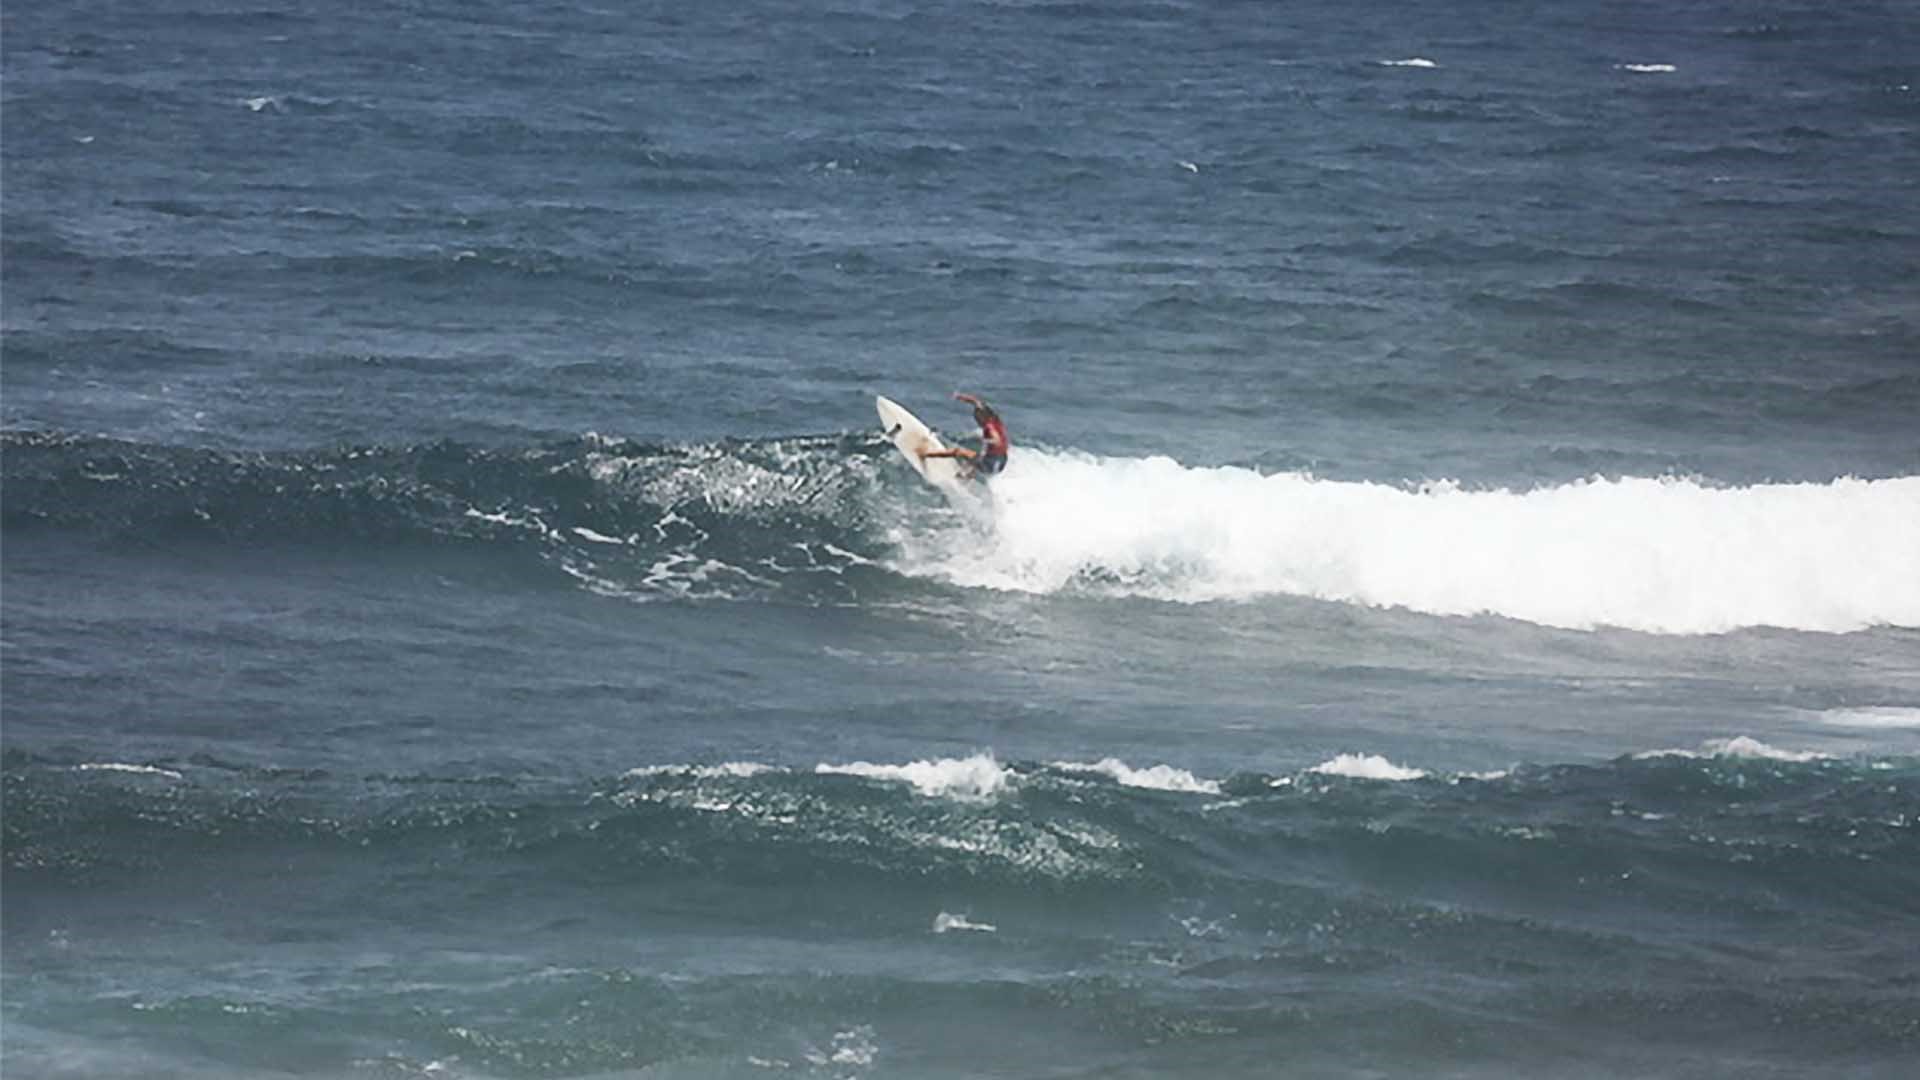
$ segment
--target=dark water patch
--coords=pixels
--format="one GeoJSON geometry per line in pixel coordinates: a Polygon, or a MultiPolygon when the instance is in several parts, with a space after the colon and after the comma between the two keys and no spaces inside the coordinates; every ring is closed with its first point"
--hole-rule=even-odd
{"type": "Polygon", "coordinates": [[[210,206],[187,199],[171,198],[141,200],[115,200],[116,205],[145,210],[168,216],[186,218],[199,218],[215,212],[210,206]]]}
{"type": "Polygon", "coordinates": [[[1494,288],[1475,289],[1464,298],[1466,307],[1500,315],[1532,317],[1551,315],[1600,323],[1630,317],[1721,314],[1727,305],[1715,297],[1710,283],[1682,280],[1666,282],[1652,280],[1583,279],[1545,284],[1514,283],[1494,288]]]}
{"type": "MultiPolygon", "coordinates": [[[[463,358],[439,354],[426,355],[380,352],[322,353],[297,358],[292,365],[302,372],[320,375],[349,376],[371,370],[428,375],[444,375],[464,370],[469,362],[463,358]]],[[[579,368],[581,374],[624,374],[624,372],[597,372],[596,365],[583,363],[579,365],[569,365],[568,369],[579,368]]]]}
{"type": "Polygon", "coordinates": [[[1920,240],[1920,234],[1898,222],[1875,220],[1861,213],[1850,220],[1826,220],[1801,223],[1795,227],[1795,232],[1808,241],[1823,245],[1851,245],[1870,246],[1899,245],[1899,252],[1890,252],[1898,260],[1888,266],[1894,280],[1911,280],[1920,274],[1920,267],[1898,253],[1911,251],[1920,240]]]}
{"type": "Polygon", "coordinates": [[[36,277],[58,271],[64,273],[87,273],[94,267],[95,258],[84,252],[51,224],[27,216],[10,220],[4,234],[0,234],[0,256],[4,256],[9,270],[8,285],[10,290],[20,290],[21,282],[18,273],[22,266],[34,268],[36,277]]]}
{"type": "Polygon", "coordinates": [[[1814,388],[1791,394],[1770,395],[1760,405],[1761,414],[1770,419],[1791,422],[1843,422],[1856,430],[1881,430],[1893,435],[1905,434],[1909,443],[1916,441],[1912,420],[1920,411],[1920,375],[1894,375],[1888,377],[1814,388]]]}
{"type": "Polygon", "coordinates": [[[1536,266],[1553,265],[1579,256],[1575,251],[1540,246],[1515,240],[1481,241],[1462,234],[1444,234],[1420,238],[1400,245],[1385,254],[1383,261],[1390,265],[1424,268],[1486,269],[1513,266],[1536,266]]]}
{"type": "Polygon", "coordinates": [[[1597,476],[1624,476],[1671,475],[1682,471],[1673,455],[1650,451],[1624,450],[1612,447],[1556,444],[1541,448],[1541,455],[1557,466],[1580,475],[1597,476]]]}
{"type": "Polygon", "coordinates": [[[11,330],[4,337],[7,366],[18,372],[43,372],[64,371],[104,379],[126,372],[156,373],[163,377],[226,365],[232,358],[225,350],[184,343],[163,332],[136,328],[104,328],[55,332],[43,330],[11,330]]]}
{"type": "Polygon", "coordinates": [[[1654,152],[1648,156],[1657,163],[1690,166],[1722,166],[1729,167],[1776,164],[1798,160],[1806,151],[1802,148],[1781,146],[1770,142],[1748,140],[1742,141],[1673,148],[1654,152]]]}
{"type": "Polygon", "coordinates": [[[1547,292],[1554,302],[1563,303],[1576,310],[1610,312],[1653,309],[1690,313],[1721,311],[1721,304],[1701,299],[1678,287],[1664,287],[1647,283],[1610,280],[1585,280],[1550,287],[1547,292]]]}
{"type": "Polygon", "coordinates": [[[1417,123],[1511,125],[1536,122],[1543,118],[1536,107],[1523,99],[1495,93],[1457,93],[1441,91],[1422,91],[1411,95],[1403,102],[1393,105],[1390,110],[1392,114],[1417,123]]]}
{"type": "Polygon", "coordinates": [[[1779,130],[1779,137],[1791,141],[1801,141],[1818,143],[1831,141],[1843,137],[1827,128],[1798,124],[1791,124],[1779,130]]]}
{"type": "Polygon", "coordinates": [[[1723,31],[1726,37],[1734,39],[1761,42],[1788,42],[1805,36],[1805,29],[1781,22],[1768,21],[1730,27],[1723,31]]]}
{"type": "Polygon", "coordinates": [[[1512,390],[1511,408],[1558,403],[1686,413],[1689,422],[1711,429],[1734,423],[1837,421],[1844,419],[1870,429],[1894,423],[1920,405],[1920,380],[1904,375],[1831,383],[1787,371],[1777,375],[1730,378],[1698,369],[1666,374],[1623,372],[1610,378],[1542,376],[1512,390]]]}

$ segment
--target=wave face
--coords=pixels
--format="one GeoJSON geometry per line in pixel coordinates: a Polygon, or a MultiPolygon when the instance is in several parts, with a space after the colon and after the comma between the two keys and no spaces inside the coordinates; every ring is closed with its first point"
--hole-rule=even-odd
{"type": "Polygon", "coordinates": [[[914,579],[973,588],[1151,598],[1186,603],[1290,596],[1447,616],[1496,615],[1559,628],[1615,627],[1665,634],[1713,634],[1760,626],[1840,634],[1876,626],[1920,627],[1920,477],[1724,487],[1689,478],[1604,478],[1528,490],[1474,490],[1446,483],[1406,487],[1228,467],[1192,468],[1165,458],[1124,459],[1028,448],[992,486],[988,516],[946,506],[920,486],[881,439],[848,434],[662,447],[590,436],[528,448],[482,449],[453,444],[269,454],[154,447],[107,440],[13,433],[5,437],[6,527],[54,527],[110,537],[268,545],[331,544],[448,545],[525,555],[596,590],[643,599],[779,597],[810,602],[855,602],[914,579]]]}
{"type": "Polygon", "coordinates": [[[448,442],[307,452],[256,453],[162,447],[102,439],[15,433],[5,436],[6,528],[55,528],[117,542],[281,548],[350,545],[357,551],[454,548],[501,555],[537,570],[557,570],[596,589],[644,598],[736,597],[774,592],[810,598],[843,599],[849,594],[838,578],[869,561],[854,549],[871,548],[881,455],[894,450],[877,438],[828,436],[675,446],[649,445],[591,435],[532,447],[485,449],[448,442]]]}
{"type": "MultiPolygon", "coordinates": [[[[394,1072],[444,1058],[477,1075],[590,1075],[666,1062],[802,1057],[800,1031],[826,1056],[859,1017],[878,1056],[899,1063],[900,1017],[925,1008],[987,1024],[1138,1033],[1140,1053],[1206,1051],[1205,1033],[1316,1058],[1353,1052],[1345,1025],[1401,1032],[1368,1044],[1376,1064],[1436,1053],[1423,1031],[1499,1041],[1512,1025],[1553,1024],[1557,1038],[1613,1054],[1624,1021],[1647,1039],[1679,1038],[1698,1021],[1685,1006],[1710,985],[1740,983],[1742,994],[1716,996],[1716,1024],[1749,1031],[1755,1053],[1894,1055],[1915,1049],[1906,988],[1796,973],[1795,959],[1839,947],[1865,968],[1902,969],[1920,869],[1912,837],[1920,780],[1912,760],[1799,759],[1749,739],[1592,765],[1527,766],[1487,778],[1336,760],[1292,774],[1197,776],[1165,763],[1000,761],[989,755],[886,762],[662,764],[588,781],[249,769],[206,758],[125,764],[8,752],[4,846],[10,913],[24,931],[70,896],[142,896],[142,918],[162,923],[201,910],[216,890],[244,940],[257,910],[274,910],[278,962],[299,965],[337,953],[354,961],[317,982],[232,978],[189,998],[135,986],[86,1005],[96,1023],[192,1051],[195,1032],[223,1031],[326,1061],[357,1053],[325,1032],[340,1027],[376,1034],[394,1072]],[[486,926],[552,959],[537,974],[494,979],[427,954],[411,965],[362,948],[398,922],[431,934],[486,926]],[[612,924],[676,932],[671,954],[622,956],[612,924]],[[1404,1030],[1407,982],[1432,978],[1455,988],[1404,1030]],[[807,975],[830,955],[840,975],[807,975]],[[742,956],[776,968],[753,975],[742,956]]],[[[16,946],[80,961],[94,945],[78,930],[16,946]]],[[[1021,1046],[948,1063],[1012,1067],[1021,1046]]],[[[925,1033],[920,1054],[954,1040],[925,1033]]]]}

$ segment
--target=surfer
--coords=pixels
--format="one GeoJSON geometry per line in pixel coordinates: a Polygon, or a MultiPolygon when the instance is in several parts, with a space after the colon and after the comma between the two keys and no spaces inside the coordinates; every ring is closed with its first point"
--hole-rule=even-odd
{"type": "Polygon", "coordinates": [[[981,427],[981,446],[978,451],[958,447],[919,452],[921,458],[956,458],[967,462],[968,476],[989,476],[1001,472],[1005,467],[1010,449],[1010,442],[1004,422],[991,406],[975,395],[955,391],[954,398],[972,405],[975,420],[981,427]]]}

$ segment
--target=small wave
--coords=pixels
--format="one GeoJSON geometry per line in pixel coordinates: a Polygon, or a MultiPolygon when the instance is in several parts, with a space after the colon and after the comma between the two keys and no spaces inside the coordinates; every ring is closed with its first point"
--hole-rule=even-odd
{"type": "Polygon", "coordinates": [[[1390,781],[1404,781],[1425,778],[1428,774],[1425,770],[1400,766],[1380,756],[1343,753],[1328,761],[1312,767],[1309,772],[1359,779],[1390,781]]]}
{"type": "Polygon", "coordinates": [[[1430,59],[1419,57],[1414,57],[1403,59],[1378,61],[1380,66],[1426,69],[1438,68],[1439,64],[1430,59]]]}
{"type": "Polygon", "coordinates": [[[1675,65],[1664,63],[1623,63],[1616,65],[1616,69],[1634,73],[1650,74],[1663,73],[1673,73],[1678,70],[1675,65]]]}
{"type": "Polygon", "coordinates": [[[1791,762],[1806,762],[1827,759],[1830,755],[1816,752],[1785,750],[1746,736],[1738,736],[1726,739],[1709,741],[1703,748],[1709,756],[1720,757],[1750,758],[1791,762]]]}
{"type": "Polygon", "coordinates": [[[87,772],[114,772],[143,775],[153,775],[175,780],[184,779],[183,774],[174,770],[154,766],[109,762],[85,763],[74,766],[76,771],[87,772]]]}
{"type": "Polygon", "coordinates": [[[1801,763],[1830,759],[1830,755],[1811,751],[1797,751],[1782,749],[1747,736],[1738,736],[1722,739],[1709,740],[1695,750],[1669,749],[1642,752],[1634,755],[1636,759],[1679,758],[1707,759],[1714,758],[1749,759],[1801,763]]]}
{"type": "MultiPolygon", "coordinates": [[[[1263,875],[1298,883],[1297,843],[1374,860],[1415,854],[1432,872],[1469,878],[1519,867],[1535,855],[1487,836],[1535,842],[1560,835],[1581,845],[1536,868],[1558,874],[1576,860],[1635,861],[1643,843],[1694,845],[1711,860],[1764,847],[1817,854],[1833,870],[1869,875],[1865,888],[1883,894],[1884,873],[1869,862],[1908,850],[1920,768],[1912,757],[1833,761],[1746,738],[1589,764],[1525,765],[1487,779],[1410,767],[1377,754],[1345,753],[1281,781],[1247,773],[1222,783],[1233,800],[1175,798],[1123,785],[1094,789],[1038,762],[1005,765],[991,755],[787,769],[739,759],[715,765],[652,765],[635,770],[611,784],[394,783],[392,778],[256,774],[177,785],[118,768],[90,774],[10,749],[4,759],[9,804],[0,861],[8,874],[88,880],[246,871],[267,851],[291,863],[357,853],[494,879],[505,873],[594,897],[621,881],[688,890],[700,901],[737,886],[761,896],[771,882],[811,881],[829,898],[898,887],[915,928],[936,933],[995,933],[995,919],[973,920],[968,904],[992,904],[1010,920],[1035,887],[1119,898],[1208,894],[1263,875]]],[[[1797,856],[1768,870],[1762,888],[1802,889],[1810,879],[1809,863],[1797,856]]],[[[1188,927],[1197,936],[1210,936],[1211,913],[1188,927]]]]}
{"type": "Polygon", "coordinates": [[[336,103],[333,99],[311,97],[297,94],[264,94],[240,99],[238,103],[251,112],[260,113],[278,113],[292,110],[319,111],[332,108],[336,103]]]}
{"type": "Polygon", "coordinates": [[[919,760],[903,765],[877,764],[863,761],[844,764],[818,764],[814,770],[819,774],[851,775],[878,780],[910,783],[922,796],[974,800],[990,799],[1005,789],[1013,778],[1013,773],[1002,765],[990,754],[977,754],[961,759],[943,758],[931,760],[919,760]]]}
{"type": "Polygon", "coordinates": [[[1187,793],[1220,794],[1221,788],[1217,782],[1201,779],[1190,772],[1165,764],[1161,764],[1142,769],[1134,768],[1115,758],[1109,757],[1093,763],[1054,762],[1054,768],[1070,772],[1087,772],[1105,775],[1124,786],[1187,793]]]}
{"type": "Polygon", "coordinates": [[[931,931],[936,934],[942,934],[952,931],[967,931],[985,933],[997,933],[997,928],[994,924],[973,922],[963,915],[957,915],[942,911],[936,916],[931,931]]]}
{"type": "Polygon", "coordinates": [[[705,779],[729,778],[744,779],[776,771],[774,766],[753,762],[727,762],[708,766],[678,765],[660,765],[640,767],[628,770],[624,775],[629,778],[643,778],[671,776],[705,779]]]}

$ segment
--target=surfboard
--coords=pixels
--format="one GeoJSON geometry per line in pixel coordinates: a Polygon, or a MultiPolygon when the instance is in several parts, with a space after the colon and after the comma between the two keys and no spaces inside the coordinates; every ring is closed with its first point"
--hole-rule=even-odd
{"type": "Polygon", "coordinates": [[[954,458],[922,458],[919,452],[946,449],[945,445],[931,429],[908,410],[884,396],[876,396],[876,406],[883,433],[889,438],[911,465],[928,483],[951,493],[967,494],[961,462],[954,458]]]}

